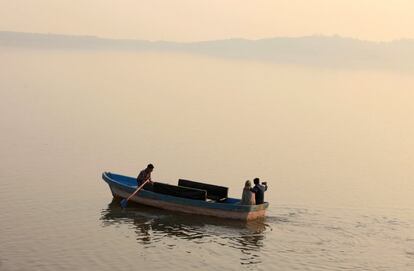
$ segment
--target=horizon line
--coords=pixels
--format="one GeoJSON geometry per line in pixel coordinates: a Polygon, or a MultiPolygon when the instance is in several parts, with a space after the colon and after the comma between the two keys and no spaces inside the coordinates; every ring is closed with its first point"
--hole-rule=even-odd
{"type": "Polygon", "coordinates": [[[52,32],[28,32],[22,31],[4,30],[0,30],[0,33],[30,34],[39,35],[53,35],[57,36],[78,37],[86,37],[104,40],[131,41],[163,42],[170,43],[174,43],[189,44],[194,43],[213,42],[233,40],[242,40],[254,42],[257,41],[262,41],[274,39],[291,39],[310,38],[314,37],[325,38],[337,38],[362,42],[377,43],[390,43],[402,41],[414,41],[414,38],[401,38],[389,40],[371,40],[352,37],[346,36],[342,36],[339,34],[334,34],[330,35],[317,33],[311,35],[293,36],[276,36],[259,38],[255,39],[251,38],[235,37],[223,38],[219,39],[201,40],[185,41],[157,40],[144,39],[136,38],[118,38],[101,36],[90,34],[67,34],[52,32]]]}

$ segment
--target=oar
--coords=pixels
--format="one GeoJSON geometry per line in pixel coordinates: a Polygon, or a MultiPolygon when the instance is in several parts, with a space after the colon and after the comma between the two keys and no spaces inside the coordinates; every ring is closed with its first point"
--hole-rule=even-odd
{"type": "Polygon", "coordinates": [[[126,199],[121,200],[120,204],[122,208],[126,208],[127,206],[127,202],[136,194],[142,189],[147,182],[149,182],[149,180],[146,181],[139,186],[130,196],[126,199]]]}

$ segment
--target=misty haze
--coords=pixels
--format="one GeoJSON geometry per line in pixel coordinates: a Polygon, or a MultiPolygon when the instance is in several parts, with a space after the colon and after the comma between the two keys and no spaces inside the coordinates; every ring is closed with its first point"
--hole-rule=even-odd
{"type": "Polygon", "coordinates": [[[414,127],[414,43],[411,39],[388,42],[371,42],[332,36],[315,36],[253,40],[237,39],[184,43],[161,41],[103,39],[98,37],[0,32],[0,121],[1,197],[0,270],[11,270],[135,270],[142,267],[151,270],[191,270],[202,265],[208,269],[241,270],[410,270],[414,265],[413,225],[414,127]],[[245,180],[258,176],[270,184],[265,196],[271,204],[265,220],[244,224],[182,215],[134,205],[122,211],[100,178],[103,171],[115,171],[134,177],[149,161],[157,165],[153,174],[155,180],[175,184],[180,177],[229,186],[231,197],[240,198],[245,180]]]}

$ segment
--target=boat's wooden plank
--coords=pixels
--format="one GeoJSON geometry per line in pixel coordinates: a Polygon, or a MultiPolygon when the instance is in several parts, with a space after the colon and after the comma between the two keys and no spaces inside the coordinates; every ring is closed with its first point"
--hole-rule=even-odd
{"type": "Polygon", "coordinates": [[[199,182],[182,179],[179,179],[178,184],[180,186],[188,187],[205,190],[207,191],[207,198],[215,200],[219,200],[228,198],[228,187],[221,186],[215,185],[199,182]]]}
{"type": "Polygon", "coordinates": [[[207,198],[207,191],[193,188],[178,186],[167,184],[156,182],[154,182],[153,187],[153,192],[168,195],[185,198],[196,200],[201,200],[205,201],[207,198]]]}

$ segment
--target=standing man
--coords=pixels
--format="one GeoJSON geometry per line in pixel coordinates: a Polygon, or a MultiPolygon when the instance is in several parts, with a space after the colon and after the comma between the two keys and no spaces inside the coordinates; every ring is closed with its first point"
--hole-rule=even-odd
{"type": "Polygon", "coordinates": [[[260,183],[260,179],[259,178],[255,178],[254,181],[255,186],[249,190],[255,194],[255,197],[256,205],[263,204],[264,202],[264,192],[268,189],[266,181],[265,183],[264,181],[262,186],[260,183]]]}
{"type": "MultiPolygon", "coordinates": [[[[144,182],[148,180],[149,180],[148,185],[149,183],[152,188],[151,173],[153,171],[154,167],[152,164],[148,164],[146,168],[141,171],[137,177],[137,184],[138,186],[142,184],[144,182]]],[[[144,188],[147,188],[147,186],[146,184],[144,188]]]]}

